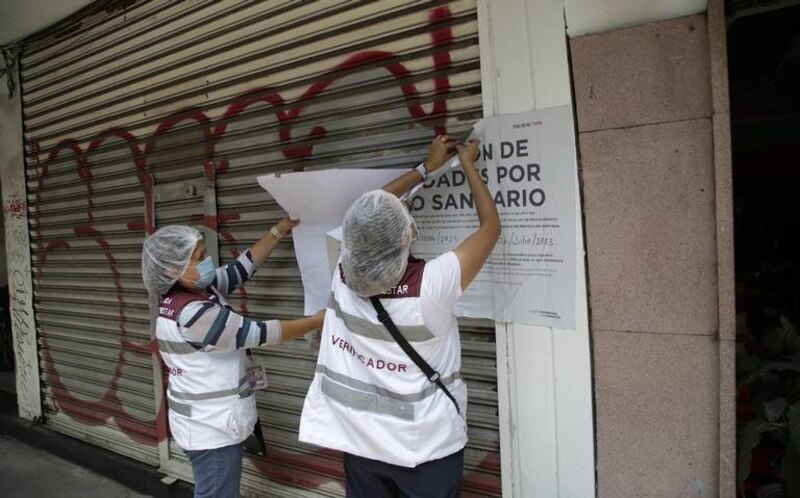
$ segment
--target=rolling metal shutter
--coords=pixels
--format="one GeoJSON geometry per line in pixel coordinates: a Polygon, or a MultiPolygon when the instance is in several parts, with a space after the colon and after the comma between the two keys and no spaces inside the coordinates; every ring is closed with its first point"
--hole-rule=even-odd
{"type": "MultiPolygon", "coordinates": [[[[146,233],[166,224],[183,223],[206,227],[211,252],[225,262],[252,243],[283,214],[273,200],[256,184],[255,176],[272,172],[339,167],[409,167],[423,157],[429,141],[436,132],[460,133],[481,117],[479,57],[475,0],[454,2],[388,1],[376,2],[330,1],[211,2],[154,0],[147,2],[100,2],[26,44],[23,59],[23,95],[36,317],[39,326],[46,420],[52,428],[162,468],[167,473],[192,480],[183,452],[167,441],[161,409],[161,371],[150,351],[150,305],[140,277],[140,247],[146,233]]],[[[273,349],[256,351],[255,358],[269,370],[271,387],[257,398],[269,456],[246,458],[242,490],[268,496],[341,496],[343,473],[339,455],[297,443],[297,431],[302,401],[313,373],[318,343],[299,341],[273,349]]],[[[465,460],[465,496],[500,496],[500,472],[494,325],[487,322],[462,322],[464,374],[469,384],[469,443],[465,460]]],[[[256,317],[295,317],[302,313],[303,293],[291,243],[282,243],[250,284],[231,301],[234,308],[256,317]]]]}

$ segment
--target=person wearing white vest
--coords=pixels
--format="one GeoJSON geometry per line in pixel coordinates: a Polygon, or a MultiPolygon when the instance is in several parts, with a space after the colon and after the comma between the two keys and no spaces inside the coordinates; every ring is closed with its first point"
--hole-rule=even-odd
{"type": "Polygon", "coordinates": [[[427,174],[443,166],[456,147],[455,138],[440,136],[432,142],[426,162],[377,191],[365,193],[347,211],[343,225],[342,254],[332,282],[315,375],[304,403],[299,436],[301,441],[344,452],[347,497],[358,498],[407,497],[460,497],[463,466],[463,449],[467,441],[467,388],[461,373],[461,350],[458,326],[454,312],[455,303],[483,266],[500,237],[500,219],[492,197],[476,169],[478,140],[457,147],[459,157],[473,195],[480,227],[454,249],[428,262],[411,257],[410,247],[417,234],[413,219],[399,196],[424,180],[427,174]],[[399,332],[436,373],[429,376],[412,360],[377,316],[376,308],[383,306],[399,332]]]}
{"type": "Polygon", "coordinates": [[[246,349],[264,345],[272,346],[321,328],[325,312],[295,320],[251,320],[236,313],[227,303],[226,297],[250,278],[279,242],[298,222],[283,219],[234,261],[217,269],[207,254],[200,231],[188,226],[165,226],[148,237],[143,244],[142,259],[143,280],[148,291],[160,298],[155,334],[160,354],[169,378],[167,393],[170,431],[176,442],[188,455],[192,464],[196,498],[233,498],[239,496],[243,450],[242,444],[253,432],[257,419],[254,391],[266,386],[264,369],[247,363],[246,349]]]}

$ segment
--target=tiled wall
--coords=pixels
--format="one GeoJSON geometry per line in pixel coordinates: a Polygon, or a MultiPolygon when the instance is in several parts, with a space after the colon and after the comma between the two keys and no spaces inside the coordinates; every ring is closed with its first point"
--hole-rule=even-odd
{"type": "Polygon", "coordinates": [[[709,497],[718,495],[719,457],[719,349],[714,157],[709,42],[704,14],[633,28],[571,39],[572,68],[575,88],[587,242],[596,411],[598,485],[601,498],[652,497],[709,497]]]}

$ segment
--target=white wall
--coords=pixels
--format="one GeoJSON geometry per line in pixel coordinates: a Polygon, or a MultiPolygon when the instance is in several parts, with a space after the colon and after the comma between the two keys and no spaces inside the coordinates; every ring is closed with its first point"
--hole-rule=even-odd
{"type": "MultiPolygon", "coordinates": [[[[517,497],[579,498],[595,496],[595,481],[593,397],[582,221],[579,213],[576,218],[578,261],[576,270],[577,286],[576,295],[577,313],[575,330],[560,330],[516,324],[498,324],[497,336],[501,437],[501,456],[504,496],[517,497]]],[[[706,0],[479,0],[480,47],[484,105],[484,115],[489,116],[567,104],[572,105],[570,68],[567,53],[567,37],[624,28],[698,13],[706,10],[706,0]]]]}
{"type": "Polygon", "coordinates": [[[56,22],[89,4],[93,0],[0,0],[0,44],[7,44],[34,33],[56,22]]]}
{"type": "MultiPolygon", "coordinates": [[[[595,496],[595,477],[592,387],[581,211],[579,204],[576,210],[576,329],[563,330],[512,323],[497,325],[498,382],[501,435],[501,459],[504,496],[518,498],[581,498],[595,496]]],[[[572,104],[571,84],[564,23],[563,0],[478,0],[484,115],[490,116],[572,104]]],[[[576,203],[580,198],[577,179],[577,165],[574,161],[570,166],[576,177],[576,203]]]]}
{"type": "Polygon", "coordinates": [[[565,9],[567,25],[567,31],[570,37],[618,29],[690,15],[706,11],[707,0],[565,0],[565,9]]]}
{"type": "MultiPolygon", "coordinates": [[[[19,84],[13,98],[9,99],[6,89],[6,81],[4,76],[0,81],[0,182],[2,186],[2,200],[4,219],[11,316],[15,362],[18,409],[20,417],[33,420],[41,415],[41,402],[36,333],[33,317],[30,244],[29,239],[23,152],[22,117],[19,84]]],[[[14,77],[18,76],[15,70],[14,77]]]]}

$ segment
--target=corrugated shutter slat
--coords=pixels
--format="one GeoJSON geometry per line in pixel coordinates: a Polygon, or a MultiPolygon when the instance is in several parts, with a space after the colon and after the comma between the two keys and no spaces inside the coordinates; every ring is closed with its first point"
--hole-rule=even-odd
{"type": "MultiPolygon", "coordinates": [[[[140,274],[140,246],[147,232],[165,224],[206,225],[210,251],[229,261],[283,215],[275,201],[255,183],[255,176],[271,172],[349,167],[409,167],[422,158],[434,133],[461,133],[482,116],[476,1],[236,1],[224,2],[152,0],[96,5],[28,42],[22,59],[26,163],[35,302],[47,423],[57,430],[164,469],[180,478],[192,479],[184,454],[173,443],[160,462],[156,374],[150,351],[150,305],[140,274]]],[[[278,348],[256,351],[255,360],[267,366],[271,388],[256,395],[269,453],[266,459],[246,458],[242,487],[248,492],[281,497],[343,496],[342,469],[339,454],[298,443],[297,432],[302,403],[315,367],[318,343],[301,340],[278,348]]],[[[469,443],[465,456],[465,496],[500,496],[497,374],[493,323],[463,320],[463,373],[469,384],[469,443]]],[[[279,245],[263,270],[230,302],[237,309],[257,318],[300,316],[303,309],[303,290],[291,242],[279,245]]]]}

